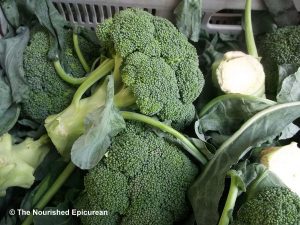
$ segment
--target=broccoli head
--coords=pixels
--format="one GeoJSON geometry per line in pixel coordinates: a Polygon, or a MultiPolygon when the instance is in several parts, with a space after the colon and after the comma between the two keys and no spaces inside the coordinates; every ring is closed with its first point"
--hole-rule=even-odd
{"type": "Polygon", "coordinates": [[[5,134],[0,137],[0,196],[6,195],[6,189],[10,187],[19,186],[17,187],[29,188],[33,183],[35,179],[33,175],[35,170],[43,160],[46,155],[49,151],[51,146],[50,141],[47,135],[42,136],[39,140],[34,140],[31,138],[27,138],[22,142],[18,144],[14,144],[12,136],[9,134],[5,134]]]}
{"type": "Polygon", "coordinates": [[[115,55],[119,55],[123,61],[119,71],[120,79],[124,82],[124,86],[136,99],[136,103],[142,113],[148,115],[157,115],[160,119],[172,121],[178,127],[182,127],[190,122],[194,119],[195,111],[192,104],[200,94],[204,83],[203,76],[198,66],[198,57],[195,48],[190,44],[185,36],[179,32],[171,22],[163,18],[158,17],[139,9],[127,9],[114,16],[113,18],[105,21],[97,27],[96,33],[103,48],[107,49],[110,54],[115,55]]]}
{"type": "MultiPolygon", "coordinates": [[[[48,57],[48,53],[51,46],[50,34],[46,29],[40,26],[36,26],[31,31],[31,36],[29,45],[25,48],[23,66],[24,66],[25,78],[28,84],[30,90],[27,98],[22,102],[22,111],[23,117],[28,118],[40,123],[44,121],[47,116],[61,111],[69,105],[76,90],[74,87],[62,80],[56,72],[52,61],[48,57]]],[[[72,35],[72,30],[65,30],[65,49],[62,51],[61,56],[64,68],[68,73],[75,77],[79,77],[85,74],[85,72],[79,61],[73,48],[72,35]]],[[[81,38],[81,45],[93,49],[89,43],[83,38],[81,38]]]]}
{"type": "Polygon", "coordinates": [[[272,93],[276,92],[276,89],[278,77],[278,66],[284,64],[295,64],[300,66],[300,26],[287,26],[289,27],[279,28],[272,33],[268,33],[258,39],[258,49],[259,53],[262,58],[261,62],[263,64],[266,76],[266,87],[268,92],[272,93]]]}
{"type": "Polygon", "coordinates": [[[81,219],[84,225],[112,224],[125,225],[149,224],[154,225],[170,225],[177,221],[183,220],[189,210],[189,206],[186,197],[186,191],[197,174],[199,170],[182,151],[179,147],[158,136],[149,128],[143,124],[132,122],[128,122],[125,130],[113,138],[111,146],[108,151],[107,157],[102,160],[98,165],[89,171],[85,178],[85,189],[77,201],[77,208],[85,210],[96,210],[103,209],[108,210],[108,216],[82,216],[81,219]]]}
{"type": "MultiPolygon", "coordinates": [[[[98,85],[89,98],[82,99],[86,91],[111,72],[114,79],[114,106],[120,110],[135,110],[147,116],[154,116],[161,120],[170,122],[171,126],[177,129],[183,129],[195,119],[195,109],[193,102],[200,95],[204,82],[202,74],[198,66],[198,59],[195,48],[188,42],[187,38],[176,29],[168,20],[154,16],[140,9],[126,9],[117,14],[112,18],[106,20],[96,28],[96,33],[104,50],[102,52],[107,54],[100,58],[104,59],[82,82],[78,79],[69,81],[80,85],[75,93],[71,104],[60,113],[49,116],[45,121],[45,126],[49,136],[59,152],[67,158],[74,142],[84,131],[84,120],[89,113],[103,106],[107,90],[106,85],[98,85]],[[99,99],[98,103],[93,103],[95,99],[99,99]],[[105,95],[100,97],[102,91],[105,95]]],[[[70,78],[64,73],[65,81],[70,78]]]]}
{"type": "Polygon", "coordinates": [[[300,224],[300,199],[298,195],[287,188],[283,187],[270,187],[263,190],[257,194],[257,196],[247,201],[242,205],[237,214],[237,220],[232,224],[237,225],[284,225],[293,225],[300,224]]]}

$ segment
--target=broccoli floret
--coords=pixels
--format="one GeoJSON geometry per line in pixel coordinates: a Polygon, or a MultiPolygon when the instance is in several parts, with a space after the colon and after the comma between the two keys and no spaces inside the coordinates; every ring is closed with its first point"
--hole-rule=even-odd
{"type": "Polygon", "coordinates": [[[47,135],[42,136],[39,140],[34,140],[31,138],[27,138],[22,142],[18,144],[14,144],[12,136],[9,134],[5,134],[0,137],[0,196],[5,196],[7,188],[16,186],[25,188],[29,188],[33,183],[35,179],[33,175],[35,170],[43,160],[46,155],[50,149],[50,140],[47,135]]]}
{"type": "MultiPolygon", "coordinates": [[[[22,106],[23,116],[31,119],[37,122],[42,122],[49,115],[57,113],[61,111],[69,105],[71,101],[76,89],[62,80],[56,73],[52,62],[48,58],[48,52],[50,48],[50,37],[48,32],[43,27],[35,27],[31,32],[31,37],[29,45],[25,48],[24,57],[24,64],[25,77],[29,87],[29,96],[23,101],[22,106]]],[[[71,55],[69,46],[65,53],[69,62],[72,60],[71,66],[74,70],[76,66],[74,56],[71,56],[71,55]]],[[[83,73],[82,68],[79,72],[74,74],[83,73]]],[[[77,62],[77,64],[81,64],[77,62]]]]}
{"type": "Polygon", "coordinates": [[[188,203],[186,196],[186,191],[197,174],[198,169],[181,150],[181,149],[161,137],[158,137],[150,128],[139,123],[128,122],[125,130],[113,138],[111,146],[108,151],[107,157],[102,160],[97,166],[89,171],[85,178],[85,190],[79,198],[77,202],[77,209],[94,210],[105,209],[109,211],[109,216],[82,216],[81,218],[84,225],[112,224],[127,225],[143,224],[164,225],[170,225],[177,221],[184,219],[190,209],[188,203]]]}
{"type": "Polygon", "coordinates": [[[293,225],[300,224],[300,199],[298,195],[291,191],[287,188],[283,187],[271,187],[265,189],[258,193],[256,197],[252,198],[242,205],[237,214],[237,220],[232,224],[237,225],[293,225]]]}
{"type": "Polygon", "coordinates": [[[278,66],[284,64],[295,64],[300,66],[300,26],[287,26],[289,27],[280,28],[275,31],[271,33],[268,33],[258,39],[258,49],[259,53],[262,58],[261,62],[263,64],[266,75],[266,88],[269,93],[272,93],[276,92],[277,81],[278,77],[278,66]]]}
{"type": "MultiPolygon", "coordinates": [[[[163,18],[153,16],[147,12],[137,9],[129,9],[121,12],[114,17],[99,25],[96,30],[99,39],[103,46],[111,52],[117,53],[123,58],[123,63],[120,69],[120,75],[125,85],[137,99],[136,103],[142,113],[149,115],[157,114],[158,117],[181,124],[182,122],[187,120],[186,115],[181,117],[181,112],[190,107],[192,102],[195,101],[201,92],[204,82],[203,76],[198,66],[198,57],[195,48],[188,42],[186,37],[177,30],[171,22],[163,18]],[[162,118],[159,111],[165,111],[162,118]],[[156,85],[147,85],[148,82],[156,85]],[[177,108],[182,108],[182,110],[176,111],[177,108]],[[170,111],[170,115],[165,113],[170,111]],[[171,106],[171,108],[164,109],[171,106]]],[[[194,119],[194,115],[187,119],[189,123],[194,119]]]]}

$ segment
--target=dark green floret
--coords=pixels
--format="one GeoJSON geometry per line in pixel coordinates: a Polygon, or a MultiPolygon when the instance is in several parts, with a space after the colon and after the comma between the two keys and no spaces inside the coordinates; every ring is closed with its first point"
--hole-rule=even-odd
{"type": "Polygon", "coordinates": [[[276,91],[276,88],[278,76],[278,66],[284,64],[295,64],[300,66],[300,26],[287,26],[289,27],[280,28],[273,32],[265,35],[258,40],[258,47],[259,53],[262,58],[261,62],[263,64],[266,76],[266,87],[269,92],[276,91]]]}
{"type": "Polygon", "coordinates": [[[180,221],[184,219],[190,209],[186,197],[186,192],[191,183],[194,179],[198,172],[197,168],[182,151],[181,149],[162,138],[157,136],[151,129],[140,123],[128,122],[126,129],[113,139],[112,144],[108,151],[108,155],[95,168],[91,169],[85,178],[85,190],[78,200],[77,207],[79,209],[93,210],[106,209],[109,211],[109,216],[85,216],[81,217],[83,225],[115,224],[122,225],[171,225],[176,221],[180,221]]]}
{"type": "MultiPolygon", "coordinates": [[[[24,100],[22,105],[23,117],[31,119],[37,122],[43,122],[47,116],[60,112],[69,105],[76,90],[76,88],[68,84],[59,77],[53,65],[53,61],[48,58],[48,53],[51,46],[50,33],[44,28],[39,26],[33,28],[31,31],[31,36],[29,44],[26,48],[24,54],[24,64],[25,77],[30,89],[28,98],[24,100]]],[[[73,47],[72,30],[65,30],[65,47],[61,53],[62,64],[66,72],[75,77],[82,77],[86,73],[81,64],[77,56],[73,47]]],[[[95,57],[93,50],[92,43],[79,36],[81,49],[83,49],[83,53],[87,58],[90,64],[95,57]],[[91,54],[87,54],[89,50],[91,54]]]]}
{"type": "Polygon", "coordinates": [[[72,99],[75,89],[63,81],[57,74],[52,63],[48,58],[48,53],[50,46],[50,38],[48,32],[44,29],[40,27],[32,29],[30,43],[26,48],[24,54],[24,64],[25,77],[30,89],[28,98],[24,100],[22,104],[23,116],[38,122],[42,122],[47,116],[62,111],[69,104],[72,99]]]}
{"type": "Polygon", "coordinates": [[[271,188],[267,188],[263,190],[254,198],[249,200],[241,206],[239,210],[237,216],[237,220],[232,225],[295,225],[300,224],[300,199],[298,195],[287,188],[283,187],[273,187],[271,188]]]}

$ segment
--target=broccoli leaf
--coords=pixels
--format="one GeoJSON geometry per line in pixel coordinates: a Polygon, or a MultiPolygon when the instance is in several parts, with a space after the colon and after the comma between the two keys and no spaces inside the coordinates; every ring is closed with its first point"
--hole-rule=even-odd
{"type": "Polygon", "coordinates": [[[197,225],[213,225],[217,224],[219,218],[218,209],[219,202],[224,189],[224,182],[227,172],[232,166],[238,162],[240,158],[246,154],[252,147],[258,146],[266,142],[274,140],[286,126],[290,124],[300,116],[300,102],[279,104],[268,108],[256,114],[240,127],[228,140],[223,143],[214,156],[208,163],[203,171],[189,190],[189,196],[195,215],[197,221],[197,225]]]}
{"type": "Polygon", "coordinates": [[[298,12],[293,1],[294,0],[264,0],[264,2],[268,9],[270,13],[273,17],[278,26],[283,26],[294,25],[298,25],[300,21],[300,16],[299,18],[298,12]]]}
{"type": "Polygon", "coordinates": [[[21,27],[17,29],[17,35],[14,37],[6,39],[0,39],[0,66],[5,70],[5,74],[7,78],[9,84],[11,88],[12,97],[14,103],[20,103],[26,95],[28,88],[24,76],[23,63],[23,59],[22,55],[29,40],[29,29],[26,27],[21,27]]]}
{"type": "Polygon", "coordinates": [[[288,102],[300,101],[300,88],[299,90],[300,83],[300,67],[295,73],[291,74],[285,78],[283,80],[281,85],[280,90],[277,95],[277,101],[281,103],[288,102]]]}
{"type": "Polygon", "coordinates": [[[186,36],[190,39],[195,42],[198,42],[201,30],[202,5],[202,0],[182,0],[175,9],[174,12],[176,16],[176,24],[179,30],[186,36]]]}
{"type": "Polygon", "coordinates": [[[11,90],[8,84],[6,83],[3,71],[1,69],[0,71],[0,97],[1,95],[0,102],[0,116],[1,120],[0,121],[0,136],[5,133],[7,132],[13,127],[17,120],[20,112],[20,106],[13,102],[11,94],[11,90]]]}
{"type": "Polygon", "coordinates": [[[71,154],[71,159],[74,164],[82,169],[90,169],[94,167],[102,158],[106,152],[111,143],[110,139],[118,134],[121,130],[125,128],[125,122],[123,118],[120,114],[117,108],[114,106],[113,101],[114,93],[113,80],[112,76],[109,76],[109,80],[107,86],[107,92],[106,101],[105,105],[101,107],[90,113],[87,117],[85,121],[85,133],[76,140],[72,147],[71,154]]]}
{"type": "Polygon", "coordinates": [[[221,144],[232,135],[235,131],[239,129],[242,124],[256,113],[271,106],[277,103],[266,99],[251,96],[238,94],[227,94],[216,98],[211,101],[200,111],[199,115],[200,119],[196,122],[196,126],[198,137],[204,141],[210,140],[215,146],[219,146],[221,144]]]}
{"type": "Polygon", "coordinates": [[[4,35],[5,36],[9,29],[9,24],[8,24],[6,19],[0,6],[0,37],[1,39],[4,35]]]}

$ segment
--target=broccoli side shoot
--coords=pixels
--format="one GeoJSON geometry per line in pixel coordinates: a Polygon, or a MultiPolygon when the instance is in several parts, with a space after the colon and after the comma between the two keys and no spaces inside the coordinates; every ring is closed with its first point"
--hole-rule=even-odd
{"type": "Polygon", "coordinates": [[[298,195],[291,191],[287,188],[283,187],[271,187],[263,190],[255,197],[249,200],[241,206],[237,214],[237,220],[232,224],[237,225],[282,225],[284,224],[289,225],[293,225],[300,224],[300,199],[298,195]]]}
{"type": "Polygon", "coordinates": [[[0,196],[5,196],[7,188],[16,186],[25,188],[29,188],[33,183],[35,179],[33,175],[35,170],[43,160],[46,155],[50,149],[50,140],[47,135],[42,136],[39,140],[34,140],[31,138],[27,138],[22,142],[18,144],[14,144],[12,138],[11,134],[5,134],[0,137],[0,196]]]}
{"type": "Polygon", "coordinates": [[[267,91],[272,92],[276,92],[276,88],[278,76],[278,66],[284,64],[295,64],[300,66],[300,26],[290,26],[288,27],[280,28],[273,32],[265,35],[258,40],[258,49],[259,53],[262,57],[261,61],[264,67],[266,75],[266,87],[267,91]]]}
{"type": "Polygon", "coordinates": [[[185,218],[189,209],[186,192],[191,183],[194,179],[198,172],[198,169],[178,147],[164,139],[158,136],[149,128],[139,123],[128,122],[126,129],[114,138],[111,146],[108,151],[107,157],[102,160],[98,165],[89,171],[85,178],[85,189],[77,201],[77,209],[94,210],[105,209],[109,211],[109,216],[82,216],[81,218],[83,225],[115,224],[122,225],[171,225],[176,221],[180,221],[185,218]]]}
{"type": "MultiPolygon", "coordinates": [[[[38,26],[31,29],[31,36],[29,45],[25,48],[23,66],[24,64],[25,78],[29,87],[29,96],[23,101],[22,110],[23,117],[28,118],[40,123],[44,121],[47,116],[61,111],[69,105],[76,90],[75,87],[68,84],[60,78],[55,69],[52,61],[48,57],[48,52],[51,44],[50,35],[46,29],[38,26]]],[[[65,48],[61,54],[64,69],[70,74],[75,77],[79,77],[84,75],[85,71],[77,57],[73,47],[72,34],[72,30],[66,30],[65,48]]],[[[81,37],[80,41],[81,45],[93,49],[87,41],[81,37]]]]}

